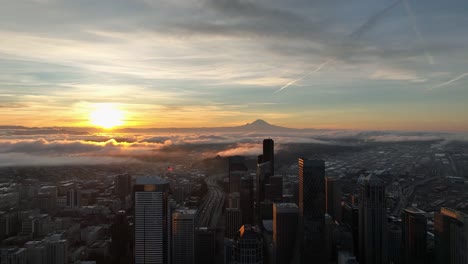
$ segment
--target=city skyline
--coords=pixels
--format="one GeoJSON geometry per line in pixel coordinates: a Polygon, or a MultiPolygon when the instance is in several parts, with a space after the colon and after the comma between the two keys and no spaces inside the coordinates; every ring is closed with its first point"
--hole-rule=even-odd
{"type": "Polygon", "coordinates": [[[337,4],[329,1],[309,1],[297,0],[287,5],[279,1],[204,0],[196,1],[101,1],[97,3],[50,0],[5,1],[0,12],[0,35],[3,40],[0,46],[0,108],[0,125],[19,125],[31,127],[193,127],[236,126],[260,118],[282,126],[298,128],[360,129],[367,130],[468,131],[468,120],[465,114],[467,93],[466,35],[466,1],[454,0],[442,3],[438,1],[363,1],[337,4]]]}

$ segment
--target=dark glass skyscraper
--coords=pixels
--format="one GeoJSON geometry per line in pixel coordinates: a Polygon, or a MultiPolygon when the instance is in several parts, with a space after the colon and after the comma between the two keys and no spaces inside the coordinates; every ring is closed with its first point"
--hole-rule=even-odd
{"type": "Polygon", "coordinates": [[[359,206],[359,263],[366,264],[387,264],[387,219],[386,212],[385,189],[384,182],[375,175],[372,174],[360,179],[360,188],[361,194],[359,206]]]}
{"type": "Polygon", "coordinates": [[[245,176],[241,178],[240,199],[240,207],[242,214],[242,218],[243,224],[253,224],[254,222],[254,206],[253,208],[254,200],[254,187],[253,178],[250,176],[245,176]]]}
{"type": "Polygon", "coordinates": [[[127,195],[131,194],[131,176],[128,174],[120,174],[115,177],[115,191],[118,197],[122,200],[124,200],[127,195]]]}
{"type": "Polygon", "coordinates": [[[263,161],[261,162],[270,162],[271,172],[272,177],[274,174],[274,141],[271,139],[264,139],[263,142],[263,161]]]}
{"type": "Polygon", "coordinates": [[[322,160],[310,160],[303,158],[299,158],[299,209],[300,225],[302,237],[302,263],[308,263],[311,261],[318,263],[322,263],[326,261],[326,257],[324,253],[324,241],[325,209],[325,162],[322,160]]]}
{"type": "Polygon", "coordinates": [[[402,220],[403,248],[404,263],[409,264],[420,264],[427,263],[426,259],[427,249],[426,245],[427,243],[427,219],[424,211],[416,208],[406,208],[403,212],[402,216],[402,220]]]}
{"type": "Polygon", "coordinates": [[[275,263],[279,264],[282,263],[291,263],[293,256],[294,252],[297,233],[298,215],[298,208],[296,204],[290,203],[275,203],[273,206],[273,252],[275,263]]]}

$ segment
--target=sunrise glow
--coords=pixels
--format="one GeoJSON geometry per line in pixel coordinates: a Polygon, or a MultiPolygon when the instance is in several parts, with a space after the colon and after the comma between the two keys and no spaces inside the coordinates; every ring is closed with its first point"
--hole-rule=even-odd
{"type": "Polygon", "coordinates": [[[90,123],[95,126],[100,127],[107,129],[110,129],[124,124],[124,112],[119,109],[115,106],[111,104],[98,104],[94,110],[90,114],[90,123]]]}

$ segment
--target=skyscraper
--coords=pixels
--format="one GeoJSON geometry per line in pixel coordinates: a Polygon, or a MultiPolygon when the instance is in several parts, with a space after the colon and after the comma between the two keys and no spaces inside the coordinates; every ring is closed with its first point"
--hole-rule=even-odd
{"type": "Polygon", "coordinates": [[[279,264],[284,263],[290,263],[292,259],[294,251],[297,234],[298,216],[298,208],[296,204],[290,203],[275,203],[273,206],[273,252],[275,263],[279,264]]]}
{"type": "Polygon", "coordinates": [[[245,176],[241,178],[240,199],[240,207],[242,214],[242,218],[243,224],[253,224],[254,222],[254,206],[253,208],[254,200],[254,187],[253,178],[250,176],[245,176]]]}
{"type": "Polygon", "coordinates": [[[119,211],[115,216],[111,225],[110,230],[112,240],[110,250],[113,263],[127,263],[131,260],[127,259],[128,255],[130,239],[130,228],[129,224],[127,220],[127,216],[125,211],[119,211]]]}
{"type": "Polygon", "coordinates": [[[464,264],[468,263],[468,215],[462,213],[448,208],[443,207],[440,211],[435,213],[435,224],[434,228],[435,238],[436,264],[464,264]]]}
{"type": "Polygon", "coordinates": [[[226,222],[225,233],[225,237],[232,239],[235,236],[239,229],[242,225],[242,216],[241,211],[237,208],[228,208],[225,210],[226,222]]]}
{"type": "Polygon", "coordinates": [[[393,224],[389,226],[388,231],[388,262],[391,263],[396,264],[400,264],[404,263],[404,257],[402,256],[403,252],[403,241],[402,230],[400,226],[395,224],[393,224]]]}
{"type": "Polygon", "coordinates": [[[268,178],[270,177],[271,173],[271,169],[270,162],[266,162],[258,164],[257,163],[256,185],[256,216],[258,223],[261,223],[261,211],[262,203],[264,202],[265,198],[265,185],[268,178]]]}
{"type": "Polygon", "coordinates": [[[157,177],[143,177],[137,178],[134,190],[135,225],[134,223],[135,235],[134,251],[135,257],[135,264],[145,264],[150,263],[165,264],[169,264],[170,260],[170,248],[169,244],[170,238],[170,217],[168,205],[168,198],[169,182],[157,177]]]}
{"type": "Polygon", "coordinates": [[[118,197],[122,200],[124,200],[126,196],[130,194],[131,192],[131,176],[128,174],[120,174],[115,177],[115,191],[118,197]]]}
{"type": "Polygon", "coordinates": [[[386,212],[385,189],[384,182],[375,175],[371,174],[359,181],[361,194],[360,198],[359,209],[359,263],[366,264],[387,264],[387,219],[386,212]]]}
{"type": "Polygon", "coordinates": [[[173,212],[172,217],[172,264],[195,264],[195,237],[196,215],[197,210],[178,209],[173,212]]]}
{"type": "Polygon", "coordinates": [[[326,213],[331,216],[333,220],[341,222],[341,194],[342,196],[341,188],[341,184],[339,178],[335,177],[326,177],[325,179],[326,191],[326,213]]]}
{"type": "MultiPolygon", "coordinates": [[[[270,172],[271,170],[271,175],[274,175],[274,141],[271,139],[264,139],[263,142],[263,161],[261,162],[270,162],[270,168],[271,166],[270,172]]],[[[268,183],[270,182],[268,181],[267,181],[268,183]]]]}
{"type": "Polygon", "coordinates": [[[252,226],[244,225],[239,230],[234,240],[233,251],[233,255],[234,261],[231,263],[238,264],[263,264],[263,237],[260,231],[256,227],[252,226]]]}
{"type": "Polygon", "coordinates": [[[350,231],[351,229],[353,244],[353,253],[356,257],[359,253],[359,207],[356,206],[351,204],[343,204],[342,207],[342,216],[343,214],[342,220],[344,225],[347,226],[350,231]]]}
{"type": "Polygon", "coordinates": [[[196,229],[196,254],[197,264],[212,264],[215,262],[216,246],[216,228],[200,227],[196,229]]]}
{"type": "Polygon", "coordinates": [[[407,264],[422,264],[428,262],[426,261],[427,247],[426,248],[427,241],[427,219],[424,211],[419,209],[410,207],[405,209],[402,214],[402,218],[403,250],[404,262],[407,264]]]}
{"type": "Polygon", "coordinates": [[[299,211],[301,234],[303,235],[302,240],[302,260],[304,263],[308,261],[313,260],[318,263],[326,262],[326,257],[324,253],[324,241],[325,209],[325,162],[322,160],[309,160],[301,157],[298,162],[299,164],[299,211]]]}
{"type": "Polygon", "coordinates": [[[269,184],[266,185],[265,190],[265,199],[270,201],[279,203],[282,202],[283,188],[283,180],[282,176],[271,176],[269,179],[269,184]]]}

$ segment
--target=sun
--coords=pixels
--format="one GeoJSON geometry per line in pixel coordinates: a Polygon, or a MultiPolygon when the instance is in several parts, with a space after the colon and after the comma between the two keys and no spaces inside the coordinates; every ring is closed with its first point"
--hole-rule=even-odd
{"type": "Polygon", "coordinates": [[[124,121],[124,112],[119,109],[112,104],[97,104],[94,110],[90,114],[90,120],[91,124],[107,129],[110,129],[119,126],[123,125],[124,121]]]}

